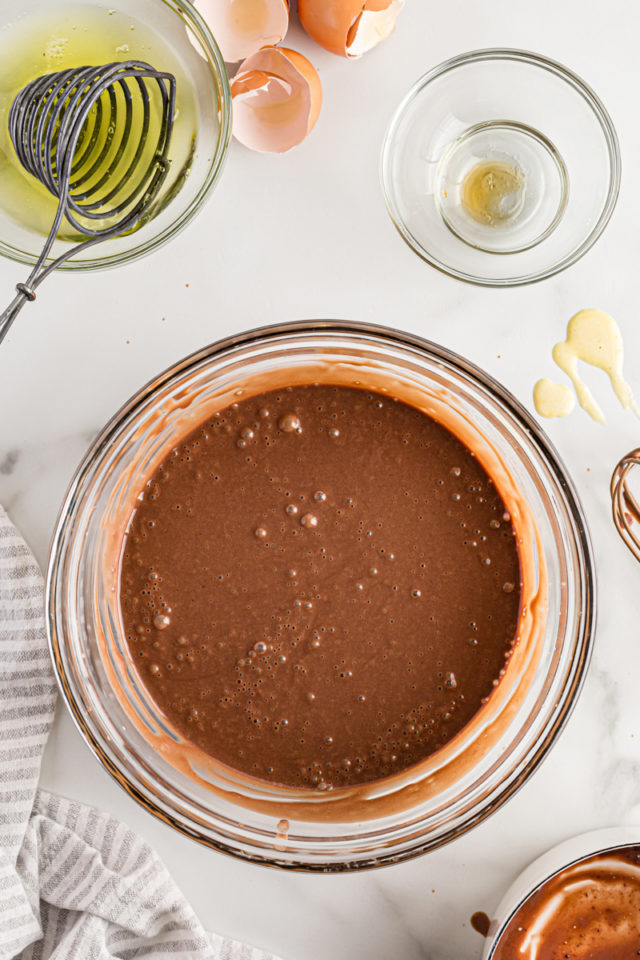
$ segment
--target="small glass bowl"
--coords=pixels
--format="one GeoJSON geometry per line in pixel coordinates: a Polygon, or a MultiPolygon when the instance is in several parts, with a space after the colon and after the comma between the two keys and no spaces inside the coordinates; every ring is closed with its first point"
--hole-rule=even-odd
{"type": "MultiPolygon", "coordinates": [[[[0,50],[6,47],[16,56],[24,51],[20,64],[25,76],[16,75],[15,66],[0,65],[0,120],[5,124],[12,96],[33,77],[34,41],[36,36],[52,45],[65,43],[68,35],[79,45],[79,56],[84,56],[82,35],[91,49],[92,31],[99,29],[97,17],[105,17],[105,29],[120,21],[123,44],[110,50],[110,60],[152,59],[154,40],[171,55],[171,62],[151,64],[175,72],[179,88],[185,89],[196,135],[181,145],[180,169],[172,170],[141,227],[88,249],[62,264],[61,269],[82,270],[119,265],[144,256],[172,238],[199,212],[220,176],[231,134],[231,96],[224,60],[208,26],[189,0],[130,0],[121,5],[120,0],[68,0],[63,4],[51,4],[50,0],[24,0],[19,5],[5,4],[0,19],[0,50]],[[136,23],[144,30],[144,38],[136,33],[136,23]]],[[[57,203],[36,181],[29,204],[51,209],[51,216],[36,214],[41,222],[38,229],[26,224],[19,203],[10,211],[0,201],[0,255],[33,266],[42,249],[57,203]]],[[[13,150],[6,128],[0,135],[0,172],[4,163],[3,154],[13,150]]],[[[79,241],[58,239],[47,263],[79,241]]],[[[49,72],[55,69],[55,50],[47,62],[49,72]]],[[[178,114],[174,128],[175,140],[181,118],[178,114]]]]}
{"type": "Polygon", "coordinates": [[[584,518],[572,485],[553,448],[534,420],[504,388],[466,360],[421,338],[382,327],[331,321],[282,325],[253,331],[212,345],[178,363],[147,385],[117,413],[90,447],[67,493],[54,534],[47,580],[48,633],[55,667],[67,705],[87,743],[114,778],[149,811],[198,841],[249,860],[296,869],[341,871],[396,862],[436,847],[469,830],[505,802],[540,763],[559,734],[580,689],[589,658],[595,610],[593,562],[584,518]],[[212,411],[264,389],[266,377],[270,388],[320,381],[374,387],[406,399],[444,421],[475,450],[502,493],[520,534],[527,610],[519,643],[496,690],[470,724],[444,748],[402,773],[370,784],[354,808],[348,787],[331,791],[293,790],[209,765],[166,722],[142,684],[128,652],[119,608],[118,581],[122,540],[135,500],[159,460],[212,411]]]}
{"type": "Polygon", "coordinates": [[[558,63],[530,52],[508,49],[486,49],[457,56],[437,66],[418,81],[401,102],[386,133],[381,155],[381,180],[388,211],[401,236],[419,256],[451,277],[486,286],[511,286],[529,283],[554,275],[577,261],[599,238],[614,211],[620,184],[620,154],[617,136],[608,112],[594,92],[576,75],[558,63]],[[473,170],[480,174],[484,170],[497,199],[489,200],[492,216],[469,201],[474,196],[465,190],[473,170]]]}
{"type": "Polygon", "coordinates": [[[640,827],[623,826],[594,830],[571,838],[558,844],[539,857],[518,876],[500,901],[490,925],[487,939],[483,953],[483,960],[492,960],[504,935],[518,912],[541,887],[563,871],[595,856],[615,852],[626,847],[640,846],[640,827]]]}

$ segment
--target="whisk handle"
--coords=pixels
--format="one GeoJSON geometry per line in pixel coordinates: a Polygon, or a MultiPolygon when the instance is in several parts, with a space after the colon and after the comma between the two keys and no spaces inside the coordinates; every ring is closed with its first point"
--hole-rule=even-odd
{"type": "Polygon", "coordinates": [[[1,344],[22,307],[26,302],[35,300],[36,294],[33,288],[23,283],[16,284],[16,295],[11,303],[7,308],[0,316],[0,344],[1,344]]]}

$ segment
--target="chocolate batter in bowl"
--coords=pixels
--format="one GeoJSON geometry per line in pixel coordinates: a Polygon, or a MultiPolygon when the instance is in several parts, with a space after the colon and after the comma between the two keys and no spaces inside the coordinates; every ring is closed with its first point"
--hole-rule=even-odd
{"type": "Polygon", "coordinates": [[[55,535],[48,581],[49,627],[54,660],[68,704],[86,740],[120,783],[152,812],[204,843],[249,859],[302,869],[341,870],[401,860],[455,838],[498,807],[530,774],[555,739],[575,699],[588,661],[594,610],[592,563],[583,517],[569,480],[543,433],[505,390],[467,362],[424,340],[383,328],[327,321],[258,330],[213,346],[183,361],[143,389],[110,423],[92,447],[71,486],[55,535]]]}

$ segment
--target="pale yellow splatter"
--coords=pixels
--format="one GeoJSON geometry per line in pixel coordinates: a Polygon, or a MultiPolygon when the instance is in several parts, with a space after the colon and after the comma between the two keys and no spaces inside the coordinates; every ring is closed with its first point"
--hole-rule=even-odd
{"type": "Polygon", "coordinates": [[[542,378],[534,385],[534,404],[538,414],[546,418],[566,417],[573,409],[575,405],[575,398],[570,388],[565,385],[557,384],[546,378],[542,378]]]}
{"type": "Polygon", "coordinates": [[[614,319],[602,310],[586,309],[575,314],[569,321],[566,340],[555,345],[553,352],[553,359],[572,381],[579,403],[594,420],[604,423],[604,416],[600,407],[578,373],[578,361],[583,361],[602,370],[609,376],[612,387],[624,409],[630,409],[640,418],[640,410],[634,400],[631,389],[623,377],[623,362],[624,354],[622,336],[614,319]]]}

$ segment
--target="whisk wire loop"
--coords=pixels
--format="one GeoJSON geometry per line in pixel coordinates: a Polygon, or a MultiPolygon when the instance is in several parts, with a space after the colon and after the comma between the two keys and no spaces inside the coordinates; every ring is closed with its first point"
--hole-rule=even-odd
{"type": "Polygon", "coordinates": [[[635,558],[640,562],[640,503],[630,488],[629,479],[631,472],[635,469],[640,470],[640,448],[636,448],[623,457],[615,467],[611,480],[610,488],[612,503],[612,512],[614,524],[621,537],[635,558]]]}
{"type": "Polygon", "coordinates": [[[169,169],[168,151],[173,128],[176,100],[176,80],[172,74],[158,71],[144,61],[130,60],[103,65],[72,68],[41,76],[23,88],[12,103],[9,113],[9,133],[20,164],[59,200],[50,232],[37,262],[26,282],[16,286],[17,295],[0,318],[0,343],[25,301],[35,299],[36,288],[59,264],[96,243],[122,234],[138,225],[160,190],[169,169]],[[74,231],[87,238],[44,266],[65,217],[74,231]],[[158,112],[153,113],[155,93],[158,112]],[[135,128],[138,140],[132,140],[135,128]]]}
{"type": "MultiPolygon", "coordinates": [[[[70,181],[70,202],[77,208],[82,202],[82,210],[86,212],[92,208],[87,202],[93,194],[98,194],[103,185],[109,177],[108,169],[98,181],[82,193],[78,192],[88,184],[104,162],[108,155],[114,139],[114,119],[116,112],[116,97],[113,89],[109,87],[110,112],[107,118],[107,132],[101,150],[89,165],[87,169],[83,170],[86,162],[90,160],[94,145],[98,137],[102,116],[96,118],[93,130],[92,141],[80,158],[80,163],[76,164],[74,159],[71,170],[72,175],[76,174],[77,179],[70,181]]],[[[125,86],[125,103],[126,113],[125,124],[112,166],[116,168],[128,144],[132,122],[132,97],[125,86]]],[[[144,126],[141,136],[146,137],[148,126],[144,126]]],[[[102,101],[98,101],[98,107],[102,113],[102,101]]],[[[120,184],[116,183],[114,192],[118,190],[120,184]]],[[[109,197],[104,197],[103,204],[108,202],[109,197]]],[[[77,141],[80,145],[82,133],[77,141]]]]}

